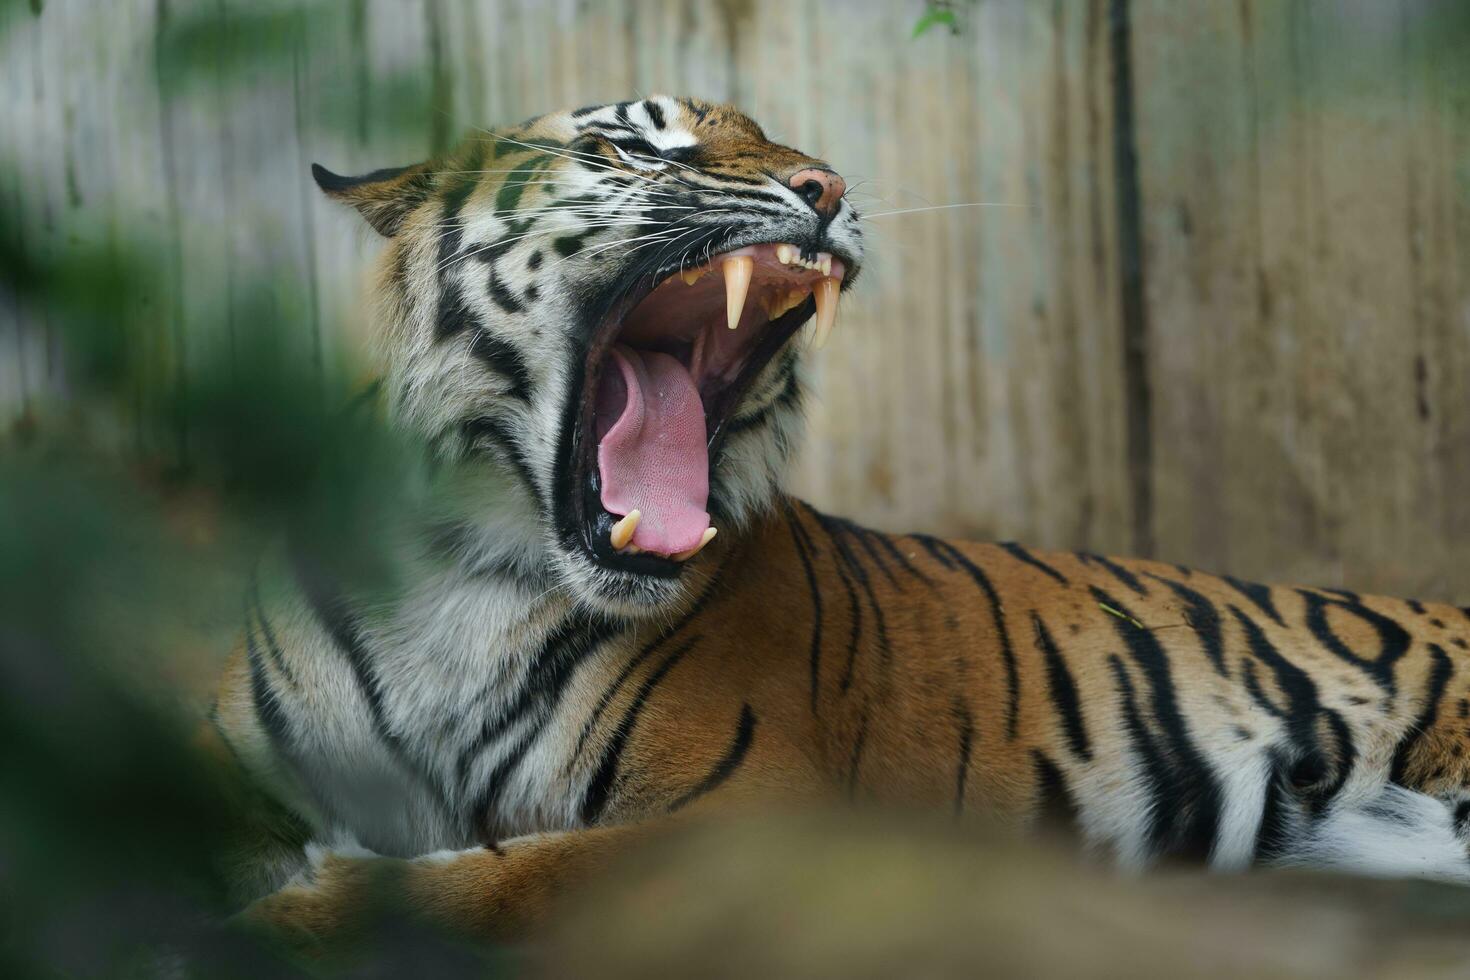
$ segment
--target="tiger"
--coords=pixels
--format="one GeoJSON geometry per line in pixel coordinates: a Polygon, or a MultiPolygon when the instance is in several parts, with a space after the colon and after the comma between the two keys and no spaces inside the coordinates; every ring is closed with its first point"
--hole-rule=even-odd
{"type": "Polygon", "coordinates": [[[561,896],[633,846],[692,820],[754,808],[858,804],[918,808],[1026,832],[1062,825],[1086,853],[1129,871],[1183,859],[1223,871],[1289,866],[1470,882],[1470,609],[1327,588],[1264,585],[1166,563],[875,531],[817,510],[781,489],[799,438],[808,360],[828,337],[864,262],[863,231],[843,178],[829,163],[773,141],[741,110],[691,98],[653,97],[564,111],[481,132],[427,162],[350,177],[312,167],[325,195],[357,210],[383,241],[369,290],[381,413],[433,459],[443,478],[434,508],[402,545],[403,582],[390,596],[360,596],[301,551],[282,547],[250,592],[243,635],[226,666],[212,716],[219,741],[274,807],[238,864],[245,920],[319,941],[353,935],[383,889],[410,915],[468,937],[522,937],[545,922],[561,896]]]}

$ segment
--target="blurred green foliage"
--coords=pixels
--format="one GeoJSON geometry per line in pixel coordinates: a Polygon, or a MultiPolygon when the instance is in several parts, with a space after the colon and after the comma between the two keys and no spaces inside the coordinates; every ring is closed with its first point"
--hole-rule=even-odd
{"type": "MultiPolygon", "coordinates": [[[[0,443],[0,973],[8,977],[114,976],[241,977],[333,973],[380,975],[485,973],[487,959],[400,925],[379,930],[376,946],[351,964],[307,963],[227,926],[231,896],[220,862],[262,803],[218,761],[195,747],[199,718],[168,685],[181,673],[218,671],[222,645],[239,629],[244,579],[259,547],[286,536],[355,589],[392,588],[394,530],[412,522],[430,474],[421,452],[386,429],[350,382],[351,364],[318,365],[299,356],[301,324],[265,301],[300,271],[277,263],[205,309],[191,313],[191,331],[232,316],[251,328],[192,366],[187,385],[158,385],[157,352],[169,350],[171,324],[153,300],[168,290],[170,244],[114,234],[42,254],[15,233],[20,217],[0,202],[0,301],[60,336],[68,381],[66,406],[43,406],[44,424],[23,426],[0,443]],[[146,428],[170,431],[188,419],[176,452],[140,456],[108,436],[123,405],[146,428]]],[[[202,77],[221,85],[294,58],[319,19],[313,14],[259,12],[224,20],[207,12],[167,18],[154,54],[164,98],[184,97],[202,77]]],[[[0,36],[41,5],[0,0],[0,36]]],[[[392,123],[392,113],[373,119],[378,132],[392,123]]]]}
{"type": "Polygon", "coordinates": [[[958,33],[959,28],[957,18],[952,3],[942,1],[927,3],[924,13],[917,20],[912,32],[912,38],[918,38],[934,28],[940,26],[947,27],[951,33],[958,33]]]}

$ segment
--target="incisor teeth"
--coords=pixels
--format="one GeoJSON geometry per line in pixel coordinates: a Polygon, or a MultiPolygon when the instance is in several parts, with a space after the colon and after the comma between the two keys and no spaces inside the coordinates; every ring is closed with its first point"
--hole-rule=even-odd
{"type": "Polygon", "coordinates": [[[671,557],[673,560],[681,562],[689,560],[703,549],[717,533],[715,528],[712,526],[705,529],[698,545],[686,551],[673,554],[671,557]]]}
{"type": "Polygon", "coordinates": [[[732,330],[738,327],[750,282],[753,274],[754,260],[751,256],[737,256],[724,260],[722,265],[725,279],[727,298],[727,325],[732,330]]]}
{"type": "Polygon", "coordinates": [[[615,550],[620,550],[628,546],[641,518],[641,511],[634,508],[630,513],[615,523],[610,532],[610,539],[612,546],[615,550]]]}
{"type": "Polygon", "coordinates": [[[778,261],[782,264],[790,264],[797,253],[796,248],[789,244],[778,244],[775,250],[775,254],[778,261]]]}
{"type": "Polygon", "coordinates": [[[823,275],[830,277],[832,262],[832,257],[825,253],[819,257],[818,263],[819,268],[823,275]]]}
{"type": "Polygon", "coordinates": [[[813,348],[819,350],[824,346],[835,323],[839,288],[839,281],[830,277],[824,277],[815,287],[814,294],[816,306],[816,315],[813,339],[813,348]]]}

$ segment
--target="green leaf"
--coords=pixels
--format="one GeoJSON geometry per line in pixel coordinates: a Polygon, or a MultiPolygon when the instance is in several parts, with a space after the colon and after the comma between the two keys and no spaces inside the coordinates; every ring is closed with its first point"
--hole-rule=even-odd
{"type": "Polygon", "coordinates": [[[958,30],[955,14],[952,10],[937,8],[931,8],[916,22],[911,38],[916,39],[937,25],[945,25],[952,33],[958,30]]]}

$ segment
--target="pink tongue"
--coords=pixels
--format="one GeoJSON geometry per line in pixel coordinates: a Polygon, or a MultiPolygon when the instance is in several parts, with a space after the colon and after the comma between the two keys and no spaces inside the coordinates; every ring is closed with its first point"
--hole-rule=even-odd
{"type": "Polygon", "coordinates": [[[610,352],[619,372],[604,371],[598,392],[599,431],[613,415],[617,416],[597,445],[603,507],[620,517],[637,508],[642,514],[631,542],[640,549],[669,555],[696,547],[709,523],[706,424],[702,403],[690,373],[671,355],[619,346],[610,352]],[[625,388],[625,398],[619,407],[619,387],[625,388]]]}

